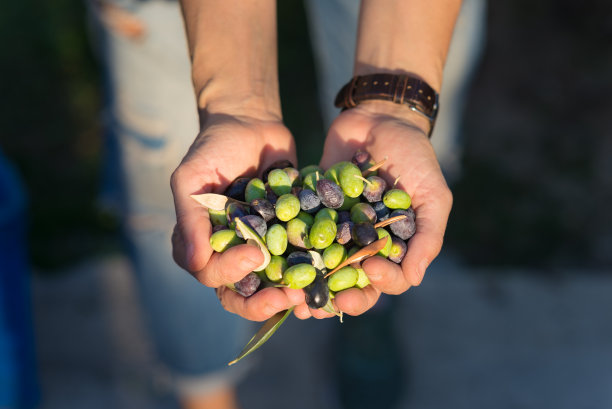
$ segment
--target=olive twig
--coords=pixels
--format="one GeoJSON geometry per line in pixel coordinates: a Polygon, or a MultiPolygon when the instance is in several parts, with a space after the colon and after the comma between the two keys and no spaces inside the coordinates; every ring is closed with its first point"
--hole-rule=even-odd
{"type": "Polygon", "coordinates": [[[401,176],[398,176],[395,180],[393,184],[392,188],[395,188],[400,179],[401,176]]]}
{"type": "Polygon", "coordinates": [[[377,228],[384,227],[393,223],[404,219],[408,217],[405,215],[399,215],[397,216],[391,217],[383,221],[379,222],[374,225],[374,228],[377,228]]]}
{"type": "Polygon", "coordinates": [[[362,173],[364,176],[369,173],[377,170],[383,166],[386,162],[388,158],[386,156],[383,160],[377,163],[376,163],[362,172],[362,173]]]}
{"type": "Polygon", "coordinates": [[[360,180],[361,180],[367,184],[367,185],[371,187],[373,184],[372,182],[360,175],[354,175],[352,176],[360,180]]]}
{"type": "Polygon", "coordinates": [[[341,263],[335,268],[323,277],[327,278],[338,271],[342,268],[353,263],[362,261],[372,256],[377,254],[380,250],[384,248],[386,244],[389,237],[385,237],[375,241],[363,248],[358,251],[341,263]]]}

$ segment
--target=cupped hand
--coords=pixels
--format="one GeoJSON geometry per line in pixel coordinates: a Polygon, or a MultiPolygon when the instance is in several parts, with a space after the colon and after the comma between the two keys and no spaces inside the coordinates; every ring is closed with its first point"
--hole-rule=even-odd
{"type": "Polygon", "coordinates": [[[288,289],[268,288],[246,299],[224,286],[238,281],[263,262],[263,256],[257,247],[247,244],[236,246],[223,253],[214,253],[209,243],[212,227],[207,210],[189,196],[208,192],[221,193],[238,176],[261,176],[261,172],[276,160],[287,159],[297,165],[294,141],[290,133],[278,118],[259,118],[221,114],[213,114],[206,117],[200,132],[181,163],[172,175],[171,184],[174,197],[177,221],[172,238],[173,256],[178,265],[188,271],[204,285],[215,288],[224,308],[245,318],[258,321],[265,320],[277,312],[304,301],[303,292],[288,289]]]}
{"type": "MultiPolygon", "coordinates": [[[[354,152],[359,149],[368,151],[376,161],[387,160],[378,173],[391,185],[398,178],[397,186],[410,194],[416,217],[416,233],[408,242],[407,254],[400,265],[378,256],[365,260],[362,265],[372,284],[362,289],[348,289],[337,294],[334,301],[339,310],[352,315],[362,314],[375,304],[381,293],[398,294],[420,284],[428,266],[440,252],[452,202],[452,195],[442,174],[432,146],[427,136],[429,125],[425,118],[405,107],[388,102],[377,101],[363,103],[354,108],[341,113],[331,126],[325,143],[321,166],[325,169],[342,160],[350,160],[354,152]]],[[[331,315],[318,310],[309,309],[304,303],[296,307],[295,316],[304,319],[310,317],[323,318],[331,315]]]]}

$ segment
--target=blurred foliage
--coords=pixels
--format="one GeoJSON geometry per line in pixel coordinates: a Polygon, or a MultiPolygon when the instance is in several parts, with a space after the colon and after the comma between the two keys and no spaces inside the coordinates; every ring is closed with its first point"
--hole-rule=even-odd
{"type": "Polygon", "coordinates": [[[27,185],[30,204],[30,249],[34,265],[48,269],[58,267],[94,253],[116,248],[117,225],[113,219],[98,212],[95,205],[98,183],[101,137],[98,115],[100,108],[100,95],[98,75],[87,41],[83,5],[80,1],[60,0],[49,2],[39,0],[6,1],[0,4],[0,56],[1,78],[0,143],[8,156],[17,164],[27,185]]]}
{"type": "Polygon", "coordinates": [[[484,59],[475,79],[466,112],[464,169],[461,181],[454,187],[455,205],[448,232],[448,242],[472,263],[483,264],[531,265],[556,267],[612,265],[612,220],[609,216],[609,204],[612,199],[612,122],[610,114],[612,110],[612,54],[610,50],[612,4],[607,1],[574,2],[569,0],[536,2],[522,0],[515,2],[489,2],[488,35],[484,59]]]}
{"type": "Polygon", "coordinates": [[[278,1],[279,75],[280,89],[284,120],[296,139],[299,167],[311,164],[318,164],[321,156],[325,137],[319,107],[314,65],[305,13],[301,2],[278,1]]]}

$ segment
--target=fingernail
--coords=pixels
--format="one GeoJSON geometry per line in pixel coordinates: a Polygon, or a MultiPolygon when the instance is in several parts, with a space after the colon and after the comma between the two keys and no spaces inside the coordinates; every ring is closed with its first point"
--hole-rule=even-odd
{"type": "Polygon", "coordinates": [[[417,271],[417,273],[419,281],[422,281],[427,268],[428,268],[429,264],[429,262],[427,259],[423,259],[419,264],[417,271]]]}

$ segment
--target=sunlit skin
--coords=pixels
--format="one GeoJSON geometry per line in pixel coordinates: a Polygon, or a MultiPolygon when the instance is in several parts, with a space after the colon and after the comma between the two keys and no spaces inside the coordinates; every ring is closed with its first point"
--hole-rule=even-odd
{"type": "MultiPolygon", "coordinates": [[[[348,289],[337,294],[334,301],[339,310],[351,315],[361,314],[373,306],[382,292],[390,294],[399,294],[421,283],[427,266],[439,254],[452,202],[452,196],[443,177],[432,147],[427,136],[428,124],[411,111],[398,109],[386,103],[365,104],[342,113],[332,125],[326,140],[321,166],[325,168],[338,161],[350,159],[350,153],[360,149],[368,150],[375,159],[387,157],[385,165],[380,169],[380,174],[388,181],[393,181],[397,176],[402,175],[396,186],[410,193],[416,214],[417,232],[408,242],[408,252],[400,266],[377,255],[363,262],[363,267],[372,284],[362,289],[348,289]]],[[[327,313],[298,306],[295,310],[295,316],[304,319],[310,317],[322,318],[332,316],[327,313]]]]}
{"type": "MultiPolygon", "coordinates": [[[[192,64],[194,85],[201,114],[201,132],[173,176],[172,183],[177,215],[177,224],[173,238],[173,254],[177,263],[190,272],[203,284],[215,288],[224,308],[250,320],[261,321],[295,304],[295,316],[323,318],[330,315],[320,310],[311,310],[305,305],[303,290],[268,288],[246,299],[226,288],[225,284],[237,281],[262,262],[262,255],[255,246],[237,245],[222,254],[213,253],[209,243],[211,227],[206,210],[188,196],[209,191],[221,193],[234,178],[245,175],[261,177],[261,171],[277,159],[289,159],[295,163],[295,145],[290,133],[282,124],[277,74],[275,4],[271,1],[214,2],[182,0],[192,64]],[[227,30],[227,22],[232,22],[233,30],[227,30]]],[[[372,284],[362,289],[351,289],[340,292],[335,300],[337,307],[348,314],[361,314],[375,304],[381,292],[398,294],[421,282],[426,268],[439,252],[452,199],[428,139],[429,121],[406,107],[387,102],[371,102],[341,113],[328,132],[321,163],[324,170],[342,160],[348,160],[356,149],[366,149],[375,159],[388,158],[380,173],[391,185],[397,176],[401,176],[398,187],[410,193],[417,216],[417,233],[410,241],[408,253],[400,267],[377,256],[367,260],[362,264],[372,284]]],[[[424,2],[394,1],[381,8],[374,1],[363,0],[361,12],[354,75],[361,75],[377,72],[412,73],[423,78],[435,89],[440,89],[442,68],[460,1],[440,0],[437,6],[424,2]]]]}

